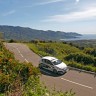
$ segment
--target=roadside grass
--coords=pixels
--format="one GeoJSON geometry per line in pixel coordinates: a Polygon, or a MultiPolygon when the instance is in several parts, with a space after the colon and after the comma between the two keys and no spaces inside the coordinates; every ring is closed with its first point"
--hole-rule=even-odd
{"type": "Polygon", "coordinates": [[[91,48],[92,52],[90,52],[91,51],[87,49],[89,48],[85,49],[80,49],[75,46],[71,45],[73,44],[69,44],[62,42],[41,42],[39,41],[35,43],[34,42],[28,43],[27,44],[31,50],[35,52],[37,54],[41,56],[54,56],[58,58],[64,62],[69,66],[81,69],[88,71],[96,72],[96,61],[95,52],[93,55],[92,51],[93,53],[95,50],[91,48]]]}

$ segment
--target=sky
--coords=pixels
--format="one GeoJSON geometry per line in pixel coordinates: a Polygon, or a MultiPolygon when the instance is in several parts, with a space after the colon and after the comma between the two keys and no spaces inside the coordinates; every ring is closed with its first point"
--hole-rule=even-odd
{"type": "Polygon", "coordinates": [[[0,25],[7,25],[16,26],[29,27],[34,29],[45,30],[61,31],[68,32],[76,32],[82,34],[96,34],[96,0],[0,0],[0,25]]]}

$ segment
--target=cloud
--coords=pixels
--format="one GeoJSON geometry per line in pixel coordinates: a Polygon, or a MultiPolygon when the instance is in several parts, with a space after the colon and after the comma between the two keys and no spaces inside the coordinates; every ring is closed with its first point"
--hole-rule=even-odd
{"type": "Polygon", "coordinates": [[[80,1],[81,0],[76,0],[75,4],[78,4],[80,1]]]}
{"type": "Polygon", "coordinates": [[[65,0],[50,0],[47,2],[38,3],[37,5],[44,5],[54,3],[61,2],[65,0]]]}
{"type": "Polygon", "coordinates": [[[29,8],[40,5],[45,5],[53,3],[61,2],[65,0],[47,0],[49,1],[39,3],[33,4],[35,5],[24,6],[21,8],[29,8]]]}
{"type": "Polygon", "coordinates": [[[94,8],[90,8],[82,11],[76,12],[72,12],[67,14],[61,15],[57,15],[51,16],[47,19],[42,21],[45,22],[70,22],[75,21],[86,20],[91,19],[95,17],[96,17],[96,7],[92,7],[94,8]]]}
{"type": "Polygon", "coordinates": [[[2,15],[2,16],[6,16],[14,14],[16,11],[14,10],[12,10],[3,14],[2,15]]]}
{"type": "Polygon", "coordinates": [[[77,4],[80,0],[76,0],[77,4]]]}

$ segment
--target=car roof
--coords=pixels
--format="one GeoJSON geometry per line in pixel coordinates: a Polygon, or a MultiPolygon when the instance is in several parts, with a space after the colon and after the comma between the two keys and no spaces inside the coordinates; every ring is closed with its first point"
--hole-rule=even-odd
{"type": "Polygon", "coordinates": [[[46,56],[41,59],[46,59],[51,61],[55,60],[53,61],[58,60],[57,58],[50,56],[46,56]]]}

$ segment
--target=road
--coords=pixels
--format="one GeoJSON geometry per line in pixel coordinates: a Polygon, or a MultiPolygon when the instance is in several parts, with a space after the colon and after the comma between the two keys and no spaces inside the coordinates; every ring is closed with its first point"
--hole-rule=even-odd
{"type": "MultiPolygon", "coordinates": [[[[55,88],[57,90],[68,91],[72,89],[72,91],[76,93],[76,95],[74,96],[96,96],[96,77],[94,77],[94,75],[86,73],[80,72],[74,70],[70,70],[65,74],[61,76],[55,75],[51,73],[53,72],[49,72],[45,70],[41,70],[42,74],[41,78],[40,78],[43,83],[50,89],[51,89],[51,90],[55,88]]],[[[15,58],[21,62],[32,62],[33,65],[37,67],[39,63],[40,57],[29,49],[26,45],[18,43],[5,43],[6,48],[10,50],[10,51],[14,53],[15,57],[15,58]]]]}

